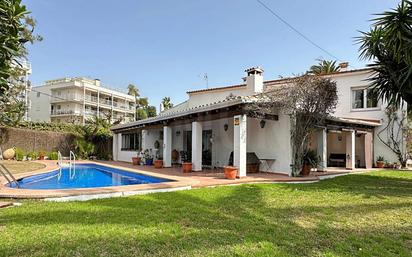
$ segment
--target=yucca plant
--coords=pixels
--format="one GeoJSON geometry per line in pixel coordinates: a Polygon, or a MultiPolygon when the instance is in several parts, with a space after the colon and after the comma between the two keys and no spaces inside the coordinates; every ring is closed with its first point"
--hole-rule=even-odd
{"type": "Polygon", "coordinates": [[[406,101],[410,106],[412,103],[412,2],[408,0],[402,0],[396,8],[378,15],[373,21],[373,26],[369,32],[360,32],[363,34],[356,39],[360,46],[359,50],[361,59],[373,61],[368,66],[372,68],[375,73],[370,78],[371,87],[376,93],[380,99],[387,100],[390,105],[397,107],[402,106],[402,100],[406,101]]]}

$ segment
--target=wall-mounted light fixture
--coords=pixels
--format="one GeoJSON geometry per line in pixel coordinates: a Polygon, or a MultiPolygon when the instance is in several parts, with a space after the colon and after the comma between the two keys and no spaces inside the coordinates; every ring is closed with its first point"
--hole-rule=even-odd
{"type": "Polygon", "coordinates": [[[181,133],[179,129],[177,132],[176,130],[176,136],[180,136],[181,133]]]}
{"type": "Polygon", "coordinates": [[[224,124],[224,131],[227,131],[228,129],[228,124],[224,124]]]}
{"type": "Polygon", "coordinates": [[[265,120],[261,120],[260,123],[260,127],[263,128],[265,127],[266,121],[265,120]]]}

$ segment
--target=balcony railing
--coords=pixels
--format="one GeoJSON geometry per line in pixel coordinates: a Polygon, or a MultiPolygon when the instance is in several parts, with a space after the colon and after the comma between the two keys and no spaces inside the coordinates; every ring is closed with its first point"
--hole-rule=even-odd
{"type": "Polygon", "coordinates": [[[85,112],[86,115],[91,116],[97,116],[97,111],[95,110],[90,110],[86,109],[85,112]]]}
{"type": "Polygon", "coordinates": [[[81,115],[83,114],[79,111],[67,110],[53,110],[52,112],[51,110],[51,115],[81,115]]]}
{"type": "Polygon", "coordinates": [[[91,102],[97,103],[98,102],[98,98],[96,96],[86,95],[85,96],[85,100],[91,102]]]}
{"type": "Polygon", "coordinates": [[[54,102],[71,101],[82,101],[83,99],[82,95],[81,94],[71,93],[67,94],[63,94],[59,95],[55,93],[52,93],[52,97],[51,101],[54,102]]]}

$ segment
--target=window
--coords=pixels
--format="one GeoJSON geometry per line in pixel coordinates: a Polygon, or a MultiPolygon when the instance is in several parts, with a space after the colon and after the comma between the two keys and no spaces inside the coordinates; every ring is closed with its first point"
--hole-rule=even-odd
{"type": "Polygon", "coordinates": [[[122,137],[121,150],[136,150],[136,151],[141,149],[141,133],[139,132],[140,133],[122,134],[122,137]]]}
{"type": "Polygon", "coordinates": [[[378,98],[376,94],[371,91],[373,90],[365,88],[360,88],[362,89],[352,89],[352,109],[359,109],[374,108],[378,107],[378,98]]]}

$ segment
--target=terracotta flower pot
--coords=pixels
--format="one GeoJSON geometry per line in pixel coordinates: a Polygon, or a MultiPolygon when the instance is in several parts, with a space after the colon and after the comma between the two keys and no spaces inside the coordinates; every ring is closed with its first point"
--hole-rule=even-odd
{"type": "Polygon", "coordinates": [[[304,164],[304,166],[302,168],[301,175],[304,176],[308,176],[310,173],[312,166],[308,164],[304,164]]]}
{"type": "Polygon", "coordinates": [[[139,157],[132,157],[132,164],[135,165],[139,165],[141,161],[141,158],[139,157]]]}
{"type": "Polygon", "coordinates": [[[182,162],[182,167],[183,173],[188,173],[192,172],[192,163],[184,162],[183,164],[182,162]]]}
{"type": "Polygon", "coordinates": [[[229,166],[225,166],[224,169],[224,174],[226,179],[236,179],[237,173],[238,173],[238,169],[237,167],[229,166]]]}
{"type": "Polygon", "coordinates": [[[385,164],[385,162],[381,161],[377,161],[376,164],[377,168],[384,168],[385,164]]]}
{"type": "Polygon", "coordinates": [[[155,160],[154,163],[154,167],[157,169],[159,169],[163,167],[163,160],[155,160]]]}
{"type": "Polygon", "coordinates": [[[44,155],[40,155],[39,158],[39,160],[44,160],[45,156],[44,155]]]}

